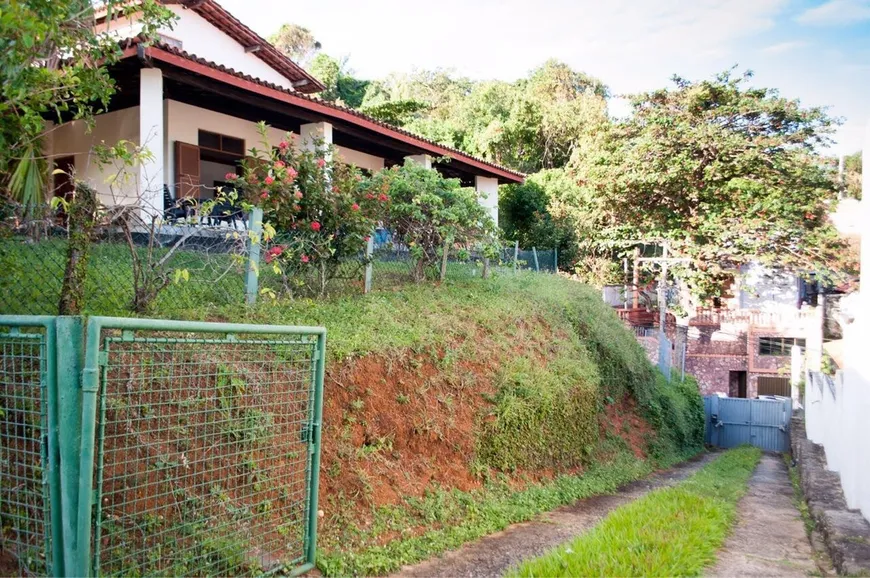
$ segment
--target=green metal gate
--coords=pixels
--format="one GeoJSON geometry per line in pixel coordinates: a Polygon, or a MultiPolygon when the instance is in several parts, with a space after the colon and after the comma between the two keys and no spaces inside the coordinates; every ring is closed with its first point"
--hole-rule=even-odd
{"type": "Polygon", "coordinates": [[[91,317],[86,324],[77,317],[0,317],[0,369],[3,483],[0,489],[3,529],[0,569],[28,575],[254,575],[278,572],[302,573],[314,567],[326,330],[320,328],[248,325],[91,317]]]}

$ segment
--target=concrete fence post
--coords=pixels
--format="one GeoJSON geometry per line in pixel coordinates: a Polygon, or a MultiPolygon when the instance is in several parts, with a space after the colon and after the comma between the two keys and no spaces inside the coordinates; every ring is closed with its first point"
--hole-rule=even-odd
{"type": "Polygon", "coordinates": [[[365,269],[364,292],[366,294],[372,291],[373,265],[374,235],[374,233],[370,234],[366,245],[365,258],[366,262],[365,269]]]}
{"type": "Polygon", "coordinates": [[[539,272],[539,264],[537,252],[535,247],[533,247],[532,252],[533,250],[533,254],[535,269],[536,272],[539,272]]]}
{"type": "Polygon", "coordinates": [[[513,270],[516,275],[518,268],[517,260],[518,261],[519,244],[518,240],[516,241],[515,242],[514,253],[513,270]]]}
{"type": "Polygon", "coordinates": [[[261,208],[256,207],[251,210],[249,217],[247,248],[248,255],[246,276],[245,300],[248,305],[252,305],[256,302],[258,291],[258,283],[260,259],[261,245],[263,240],[262,236],[263,222],[263,212],[261,208]]]}
{"type": "Polygon", "coordinates": [[[445,239],[442,251],[442,257],[440,271],[440,281],[442,282],[446,279],[447,267],[449,255],[449,249],[451,244],[451,240],[449,237],[445,239]]]}

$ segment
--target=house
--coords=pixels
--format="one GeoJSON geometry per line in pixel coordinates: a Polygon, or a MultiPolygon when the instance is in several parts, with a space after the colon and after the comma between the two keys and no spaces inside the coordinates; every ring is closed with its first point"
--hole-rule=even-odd
{"type": "MultiPolygon", "coordinates": [[[[732,397],[754,398],[760,395],[796,395],[792,375],[793,346],[798,346],[802,355],[821,355],[821,340],[822,308],[813,306],[817,296],[814,285],[788,273],[767,268],[757,264],[748,264],[736,273],[734,282],[716,307],[698,308],[690,318],[687,326],[669,322],[666,328],[667,335],[674,348],[671,366],[697,378],[703,395],[723,394],[732,397]]],[[[635,333],[653,364],[658,362],[658,332],[644,329],[640,325],[651,326],[658,315],[627,309],[619,309],[620,317],[628,324],[636,328],[635,333]]]]}
{"type": "MultiPolygon", "coordinates": [[[[523,181],[521,174],[426,139],[344,107],[318,99],[316,93],[323,88],[319,82],[213,0],[161,0],[178,18],[172,29],[161,30],[156,41],[146,46],[140,39],[136,17],[107,20],[106,15],[97,13],[97,29],[118,36],[123,48],[122,58],[109,69],[118,89],[105,113],[98,115],[90,132],[82,121],[69,121],[50,130],[43,146],[57,168],[74,169],[79,177],[94,184],[104,205],[139,204],[143,219],[162,214],[167,202],[183,198],[207,199],[253,147],[263,148],[256,124],[264,120],[269,126],[268,143],[275,147],[289,131],[300,146],[311,146],[316,139],[334,145],[338,156],[366,171],[377,171],[411,159],[432,168],[432,158],[449,157],[450,163],[438,163],[435,168],[446,176],[455,177],[482,193],[482,202],[497,220],[498,184],[523,181]],[[150,155],[129,179],[117,179],[112,173],[121,169],[96,165],[89,151],[102,141],[110,145],[123,140],[148,147],[150,155]]],[[[54,176],[57,192],[68,186],[64,175],[54,176]]]]}

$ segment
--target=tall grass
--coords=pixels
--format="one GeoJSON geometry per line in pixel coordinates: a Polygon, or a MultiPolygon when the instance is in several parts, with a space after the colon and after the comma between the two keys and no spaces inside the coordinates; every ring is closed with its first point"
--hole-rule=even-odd
{"type": "Polygon", "coordinates": [[[748,481],[762,453],[756,448],[742,447],[726,453],[677,486],[656,491],[613,512],[591,531],[539,558],[526,562],[508,576],[515,577],[600,576],[697,576],[708,565],[715,561],[716,552],[723,544],[735,520],[736,503],[745,492],[748,481]]]}

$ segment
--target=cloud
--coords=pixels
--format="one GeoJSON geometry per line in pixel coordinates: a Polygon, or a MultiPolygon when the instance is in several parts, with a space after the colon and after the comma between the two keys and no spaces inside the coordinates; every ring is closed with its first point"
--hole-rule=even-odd
{"type": "Polygon", "coordinates": [[[797,22],[807,25],[822,26],[837,26],[854,24],[866,20],[870,20],[870,0],[829,0],[823,4],[805,11],[796,18],[797,22]]]}
{"type": "Polygon", "coordinates": [[[807,43],[803,41],[787,41],[768,46],[762,49],[762,52],[766,54],[779,54],[791,51],[791,50],[802,47],[807,45],[807,43]]]}

